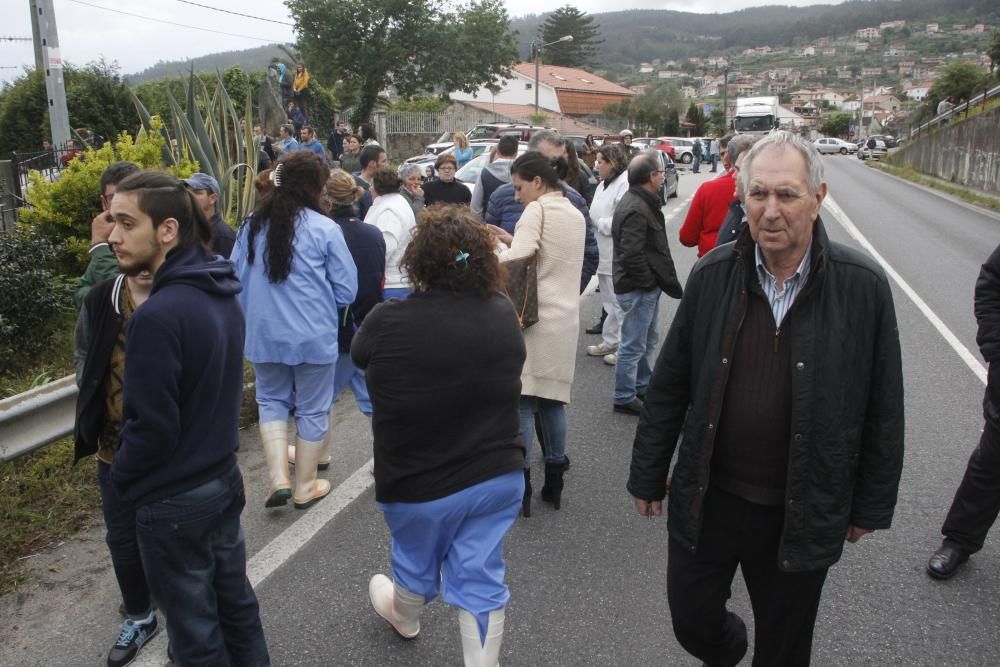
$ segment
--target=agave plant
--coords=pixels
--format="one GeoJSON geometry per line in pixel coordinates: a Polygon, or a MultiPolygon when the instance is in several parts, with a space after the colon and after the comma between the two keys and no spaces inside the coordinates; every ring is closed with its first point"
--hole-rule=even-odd
{"type": "MultiPolygon", "coordinates": [[[[218,181],[221,191],[219,208],[224,217],[241,221],[252,211],[255,201],[254,178],[257,172],[259,151],[252,134],[243,130],[241,120],[245,121],[245,128],[253,128],[252,98],[248,92],[243,119],[239,116],[223,84],[222,74],[218,72],[214,93],[210,94],[203,82],[195,76],[192,68],[189,76],[186,105],[184,110],[170,92],[166,90],[172,118],[164,119],[166,125],[160,129],[166,140],[164,151],[164,164],[176,164],[186,157],[197,162],[201,171],[212,176],[218,181]]],[[[152,117],[133,91],[132,97],[145,131],[153,131],[152,117]]]]}

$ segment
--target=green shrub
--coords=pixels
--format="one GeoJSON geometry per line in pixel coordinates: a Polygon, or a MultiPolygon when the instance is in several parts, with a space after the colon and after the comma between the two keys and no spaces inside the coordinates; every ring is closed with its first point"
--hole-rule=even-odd
{"type": "MultiPolygon", "coordinates": [[[[50,182],[38,172],[31,172],[26,198],[30,205],[19,210],[19,225],[50,241],[58,252],[58,272],[74,280],[84,273],[88,260],[87,252],[90,242],[90,223],[100,210],[99,201],[99,187],[100,177],[105,168],[113,162],[121,160],[131,161],[145,169],[162,169],[164,140],[159,132],[140,132],[135,142],[128,133],[123,132],[113,141],[108,141],[101,149],[88,151],[70,162],[57,181],[50,182]]],[[[185,177],[198,170],[197,162],[183,161],[167,170],[179,177],[185,177]]]]}
{"type": "Polygon", "coordinates": [[[4,298],[0,299],[0,377],[23,370],[44,354],[52,343],[54,333],[64,324],[68,313],[72,310],[71,285],[53,269],[57,259],[57,248],[49,240],[32,230],[17,230],[0,235],[0,291],[4,298]]]}

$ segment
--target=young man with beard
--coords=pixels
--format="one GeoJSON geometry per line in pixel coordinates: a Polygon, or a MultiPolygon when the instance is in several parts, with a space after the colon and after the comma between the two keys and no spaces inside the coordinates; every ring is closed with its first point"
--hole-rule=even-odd
{"type": "Polygon", "coordinates": [[[245,504],[243,481],[237,462],[239,408],[242,399],[244,320],[236,295],[241,288],[231,263],[210,253],[211,227],[183,182],[165,173],[140,172],[120,182],[110,211],[116,223],[109,239],[123,273],[133,277],[146,270],[154,277],[150,297],[130,318],[126,330],[123,410],[120,446],[111,466],[111,484],[122,499],[135,505],[137,539],[149,586],[167,620],[174,657],[179,664],[268,665],[269,659],[256,598],[246,575],[246,547],[239,517],[245,504]]]}

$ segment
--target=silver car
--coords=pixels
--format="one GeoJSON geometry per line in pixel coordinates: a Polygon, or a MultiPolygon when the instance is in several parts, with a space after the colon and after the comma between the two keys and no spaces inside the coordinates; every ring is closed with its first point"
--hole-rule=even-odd
{"type": "Polygon", "coordinates": [[[858,149],[857,145],[837,138],[827,137],[818,139],[813,142],[815,147],[820,154],[838,154],[845,155],[856,152],[858,149]]]}

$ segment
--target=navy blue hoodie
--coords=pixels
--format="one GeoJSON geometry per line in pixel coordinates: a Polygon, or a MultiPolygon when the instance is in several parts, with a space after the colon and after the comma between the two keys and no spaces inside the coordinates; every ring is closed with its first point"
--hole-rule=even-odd
{"type": "Polygon", "coordinates": [[[211,256],[201,246],[172,250],[155,275],[150,297],[130,318],[126,330],[123,422],[120,447],[111,469],[111,480],[119,495],[140,505],[183,493],[225,473],[235,465],[243,380],[244,317],[236,296],[242,290],[230,261],[211,256]]]}

